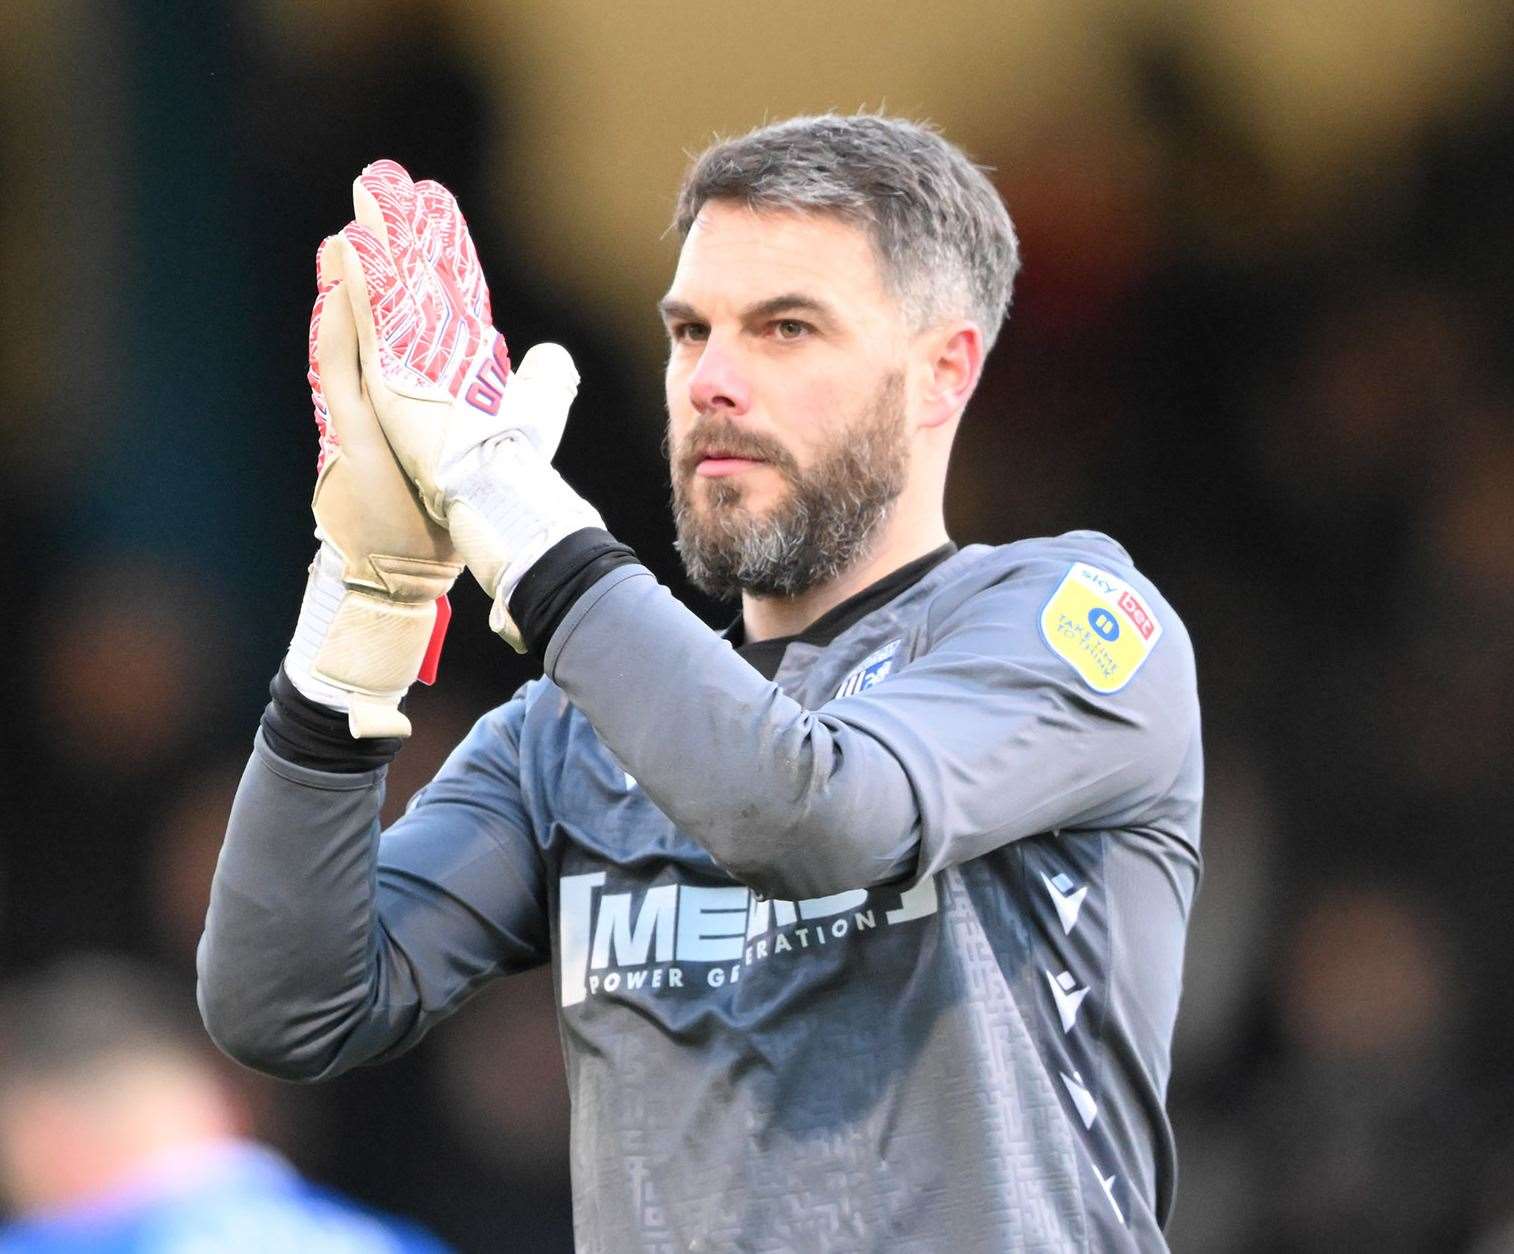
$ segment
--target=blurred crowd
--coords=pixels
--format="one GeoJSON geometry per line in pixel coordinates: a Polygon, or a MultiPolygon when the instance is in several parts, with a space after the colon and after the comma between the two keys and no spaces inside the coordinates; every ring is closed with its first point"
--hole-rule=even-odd
{"type": "MultiPolygon", "coordinates": [[[[963,426],[947,505],[959,544],[1094,527],[1117,537],[1184,616],[1197,646],[1208,761],[1204,884],[1192,924],[1170,1104],[1181,1160],[1173,1245],[1179,1251],[1514,1251],[1514,1003],[1506,968],[1514,927],[1501,887],[1514,877],[1514,267],[1514,66],[1457,111],[1409,114],[1395,147],[1325,198],[1303,196],[1183,42],[1128,39],[1129,117],[1069,111],[1034,135],[972,154],[995,166],[1027,260],[1012,319],[963,426]]],[[[348,172],[389,154],[483,206],[510,167],[495,94],[450,43],[437,6],[396,5],[387,32],[345,60],[303,61],[218,6],[192,38],[158,30],[155,5],[108,7],[85,49],[93,95],[71,105],[71,135],[44,176],[12,124],[0,136],[0,172],[46,181],[40,201],[80,227],[68,259],[4,254],[0,307],[21,310],[48,264],[63,299],[50,361],[6,359],[0,511],[14,554],[0,569],[9,682],[1,725],[0,977],[22,978],[81,949],[135,956],[190,999],[194,952],[226,812],[304,586],[315,441],[302,381],[315,243],[344,222],[348,172]],[[112,152],[96,108],[128,118],[130,160],[112,152]],[[90,204],[108,186],[130,211],[124,222],[90,204]]],[[[426,1226],[459,1249],[569,1250],[565,1090],[549,980],[541,973],[495,985],[406,1059],[311,1090],[224,1072],[249,1127],[312,1178],[426,1226]]],[[[641,558],[713,622],[732,612],[686,591],[673,553],[661,454],[658,367],[604,310],[554,299],[550,277],[520,263],[522,224],[496,210],[472,218],[493,285],[495,313],[513,345],[554,338],[572,347],[586,381],[559,463],[641,558]]],[[[389,777],[390,818],[476,718],[530,674],[487,630],[482,595],[460,587],[440,684],[411,698],[415,735],[389,777]]],[[[33,84],[22,75],[0,97],[23,120],[33,84]]]]}

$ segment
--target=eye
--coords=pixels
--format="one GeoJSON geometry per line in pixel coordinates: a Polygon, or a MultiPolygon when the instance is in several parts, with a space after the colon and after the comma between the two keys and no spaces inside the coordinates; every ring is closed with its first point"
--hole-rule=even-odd
{"type": "Polygon", "coordinates": [[[792,340],[802,338],[811,332],[812,328],[805,322],[795,319],[780,319],[772,325],[777,338],[785,340],[792,340]]]}
{"type": "Polygon", "coordinates": [[[708,337],[709,329],[707,325],[694,322],[683,322],[670,325],[669,330],[669,336],[676,343],[703,343],[708,337]]]}

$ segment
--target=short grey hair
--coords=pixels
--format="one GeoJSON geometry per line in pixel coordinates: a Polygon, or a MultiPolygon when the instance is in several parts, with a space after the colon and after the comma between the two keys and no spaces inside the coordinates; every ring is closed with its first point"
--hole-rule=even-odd
{"type": "Polygon", "coordinates": [[[930,125],[876,114],[824,115],[788,119],[712,145],[694,160],[679,190],[673,227],[685,239],[707,201],[732,201],[756,210],[826,213],[864,228],[871,240],[885,282],[917,330],[948,318],[966,316],[977,322],[990,348],[1008,312],[1013,282],[1020,263],[1018,240],[1007,210],[984,170],[930,125]]]}

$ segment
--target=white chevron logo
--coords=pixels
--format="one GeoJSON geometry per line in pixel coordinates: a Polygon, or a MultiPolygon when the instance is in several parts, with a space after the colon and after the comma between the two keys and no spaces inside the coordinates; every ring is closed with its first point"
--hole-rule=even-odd
{"type": "Polygon", "coordinates": [[[1116,1175],[1112,1173],[1107,1177],[1100,1176],[1100,1182],[1117,1217],[1122,1225],[1127,1224],[1124,1215],[1113,1194],[1113,1184],[1116,1179],[1116,1175]]]}
{"type": "Polygon", "coordinates": [[[1082,1084],[1080,1073],[1074,1071],[1073,1075],[1058,1072],[1085,1127],[1090,1129],[1097,1115],[1097,1106],[1088,1089],[1082,1084]]]}
{"type": "Polygon", "coordinates": [[[1064,873],[1060,872],[1054,877],[1049,877],[1042,871],[1041,877],[1054,903],[1065,934],[1070,934],[1077,921],[1081,907],[1088,891],[1087,884],[1073,891],[1074,882],[1064,873]]]}
{"type": "Polygon", "coordinates": [[[1089,992],[1088,988],[1078,989],[1076,979],[1066,970],[1056,977],[1043,969],[1056,1002],[1064,1033],[1070,1032],[1075,1023],[1080,1006],[1089,992]]]}

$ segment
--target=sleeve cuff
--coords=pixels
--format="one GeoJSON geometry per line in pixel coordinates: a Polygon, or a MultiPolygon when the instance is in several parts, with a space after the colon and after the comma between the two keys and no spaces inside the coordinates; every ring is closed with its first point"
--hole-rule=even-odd
{"type": "Polygon", "coordinates": [[[634,551],[600,528],[582,528],[559,541],[526,572],[509,597],[509,614],[519,629],[527,652],[544,664],[545,654],[553,635],[581,597],[607,574],[621,566],[639,565],[634,551]]]}
{"type": "Polygon", "coordinates": [[[346,713],[306,697],[294,684],[280,665],[270,685],[270,701],[262,716],[261,729],[268,748],[282,760],[318,771],[357,774],[388,766],[404,743],[400,737],[370,737],[355,739],[351,734],[346,713]]]}

